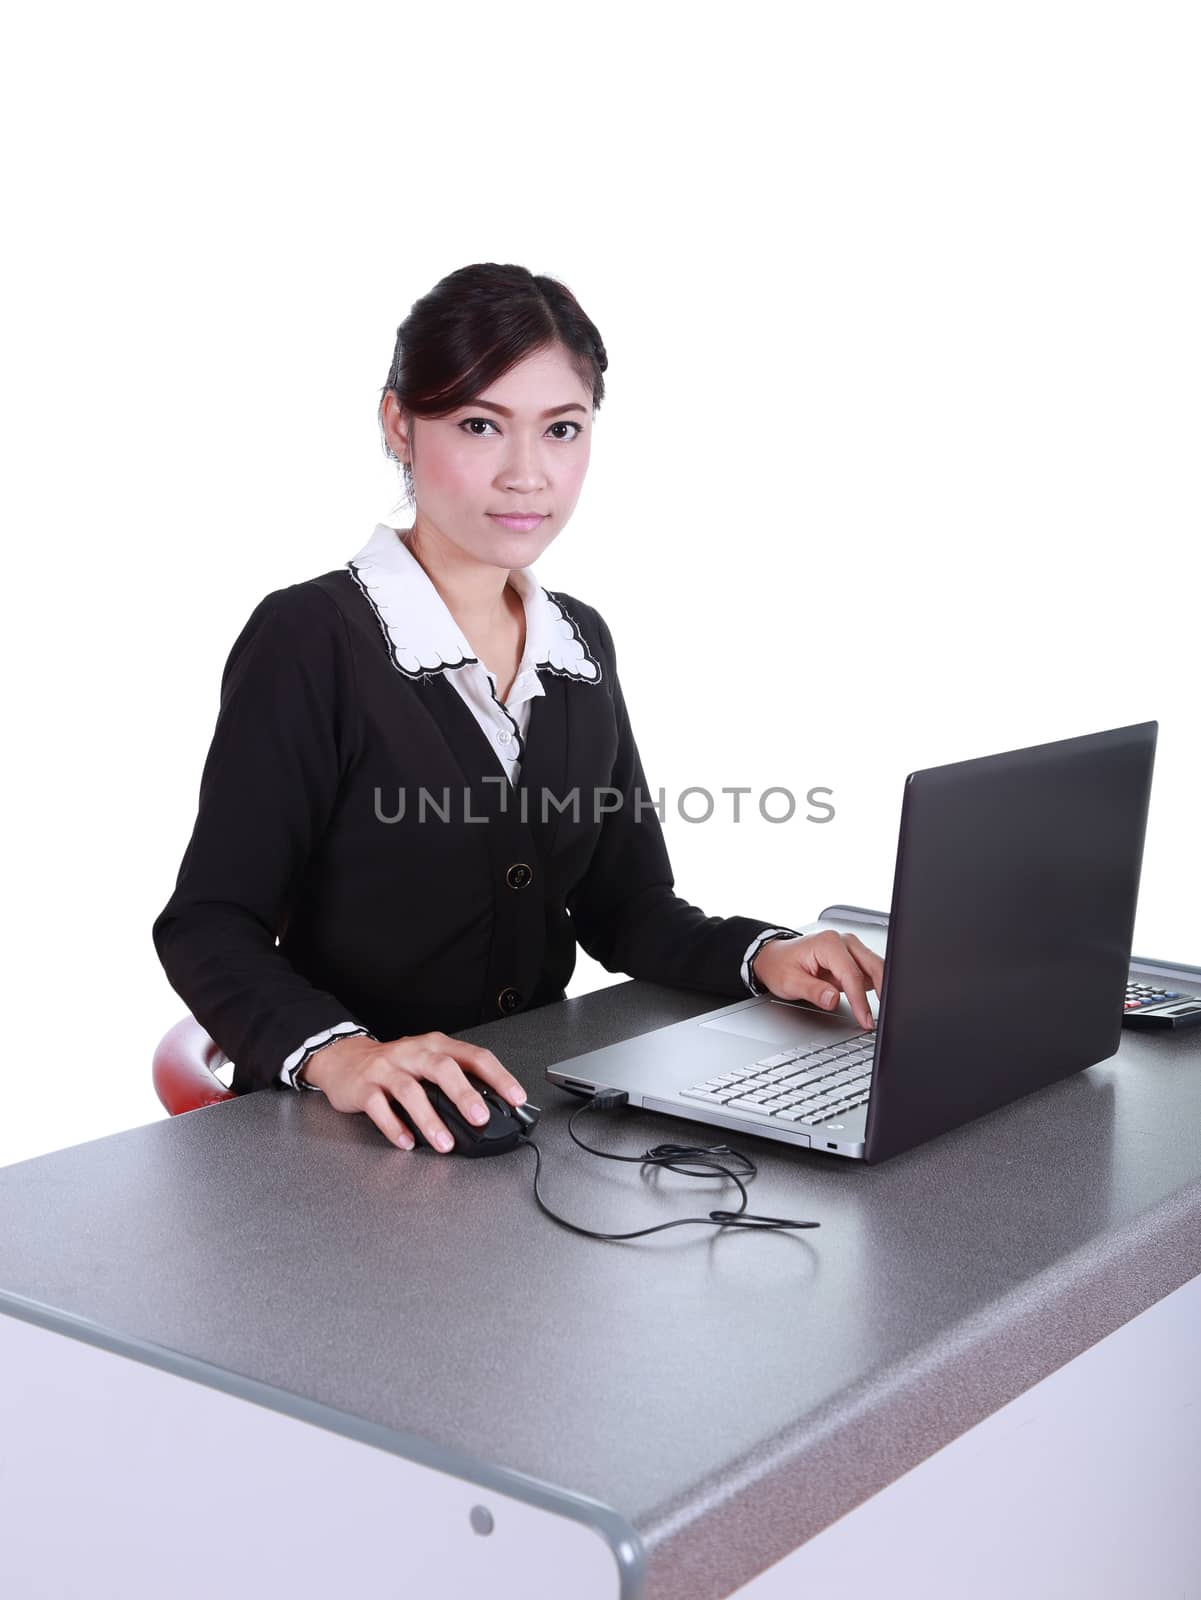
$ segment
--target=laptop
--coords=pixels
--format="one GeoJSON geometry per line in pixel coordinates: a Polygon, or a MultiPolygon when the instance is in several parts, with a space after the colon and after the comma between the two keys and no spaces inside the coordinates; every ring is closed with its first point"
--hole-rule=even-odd
{"type": "Polygon", "coordinates": [[[875,1029],[862,1030],[843,999],[831,1014],[805,1002],[753,996],[557,1063],[546,1072],[551,1081],[578,1094],[621,1089],[635,1106],[868,1163],[884,1160],[1114,1055],[1121,1035],[1158,726],[1151,721],[913,772],[905,780],[888,928],[852,930],[886,958],[875,1029]]]}

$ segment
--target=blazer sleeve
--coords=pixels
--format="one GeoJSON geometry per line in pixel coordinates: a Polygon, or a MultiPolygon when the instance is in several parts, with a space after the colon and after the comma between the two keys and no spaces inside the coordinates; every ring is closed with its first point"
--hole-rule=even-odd
{"type": "Polygon", "coordinates": [[[280,1082],[284,1063],[297,1070],[310,1042],[346,1025],[370,1031],[337,997],[306,980],[277,948],[276,936],[285,926],[292,894],[330,817],[356,735],[357,700],[345,625],[332,599],[313,585],[297,584],[267,595],[254,610],[231,649],[223,673],[216,725],[201,777],[197,815],[172,895],[153,923],[152,940],[169,981],[194,1016],[234,1063],[233,1088],[239,1094],[280,1082]]]}
{"type": "Polygon", "coordinates": [[[655,982],[737,998],[747,995],[751,982],[748,965],[764,934],[782,932],[782,924],[741,916],[709,916],[674,892],[674,878],[657,811],[649,804],[650,794],[617,673],[612,634],[600,613],[590,607],[602,645],[602,658],[609,670],[618,741],[609,787],[621,793],[621,805],[604,815],[599,839],[585,874],[565,898],[579,945],[608,970],[655,982]],[[640,794],[644,802],[639,816],[635,800],[640,794]]]}

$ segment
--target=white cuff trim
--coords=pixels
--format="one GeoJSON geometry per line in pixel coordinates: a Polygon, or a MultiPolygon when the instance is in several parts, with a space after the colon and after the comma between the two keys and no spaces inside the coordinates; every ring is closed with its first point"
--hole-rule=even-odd
{"type": "Polygon", "coordinates": [[[761,948],[772,939],[778,937],[802,937],[796,930],[780,927],[763,930],[749,945],[743,959],[740,974],[741,980],[752,995],[761,996],[766,992],[757,982],[751,970],[751,964],[761,948]]]}
{"type": "Polygon", "coordinates": [[[373,1037],[367,1028],[348,1019],[308,1038],[285,1059],[278,1078],[290,1087],[299,1091],[306,1089],[320,1092],[316,1086],[303,1081],[297,1083],[297,1074],[316,1051],[338,1038],[362,1035],[373,1037]]]}

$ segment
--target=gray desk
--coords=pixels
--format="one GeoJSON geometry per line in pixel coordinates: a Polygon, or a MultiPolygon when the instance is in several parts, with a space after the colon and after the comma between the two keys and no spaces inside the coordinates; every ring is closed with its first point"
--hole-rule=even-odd
{"type": "MultiPolygon", "coordinates": [[[[484,1504],[490,1490],[600,1535],[615,1568],[612,1593],[695,1600],[728,1595],[1081,1352],[1201,1272],[1201,1028],[1173,1037],[1126,1033],[1116,1058],[875,1168],[737,1136],[758,1164],[749,1210],[821,1220],[821,1229],[788,1234],[682,1227],[627,1243],[596,1242],[556,1226],[532,1201],[533,1151],[478,1162],[390,1148],[367,1118],[337,1114],[321,1096],[264,1092],[0,1169],[0,1325],[45,1330],[226,1394],[452,1476],[484,1504]]],[[[629,981],[465,1034],[495,1050],[542,1108],[543,1191],[552,1207],[590,1228],[619,1232],[739,1201],[734,1185],[592,1159],[565,1132],[574,1099],[543,1082],[544,1065],[722,1001],[629,981]]],[[[231,1457],[196,1546],[233,1521],[253,1523],[266,1543],[324,1540],[319,1482],[248,1483],[231,1457]]],[[[711,1142],[703,1125],[627,1110],[579,1117],[577,1130],[589,1143],[631,1154],[663,1141],[711,1142]]]]}

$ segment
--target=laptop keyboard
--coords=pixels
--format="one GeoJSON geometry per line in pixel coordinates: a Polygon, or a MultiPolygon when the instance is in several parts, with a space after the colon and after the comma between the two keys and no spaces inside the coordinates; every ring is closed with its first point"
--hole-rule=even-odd
{"type": "Polygon", "coordinates": [[[735,1071],[723,1073],[679,1092],[685,1098],[776,1117],[779,1121],[820,1123],[864,1104],[868,1099],[876,1036],[875,1030],[868,1030],[832,1046],[799,1048],[774,1054],[735,1071]]]}

